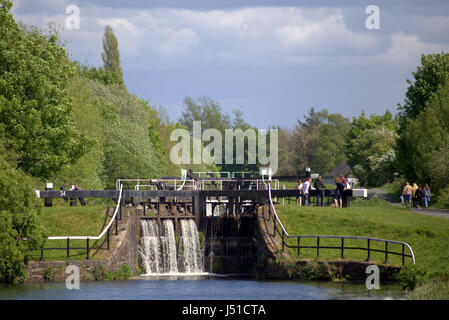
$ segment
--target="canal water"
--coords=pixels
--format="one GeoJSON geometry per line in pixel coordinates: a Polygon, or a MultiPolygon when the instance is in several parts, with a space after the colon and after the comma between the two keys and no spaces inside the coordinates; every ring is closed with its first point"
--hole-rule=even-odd
{"type": "Polygon", "coordinates": [[[266,300],[334,300],[343,299],[348,300],[373,299],[377,300],[384,299],[404,299],[404,294],[398,284],[380,284],[380,289],[367,290],[364,283],[334,282],[307,282],[285,281],[265,281],[248,279],[223,278],[208,276],[197,276],[183,277],[171,276],[157,277],[151,276],[125,281],[114,281],[80,282],[80,290],[70,290],[66,289],[65,283],[44,283],[13,285],[0,284],[0,299],[7,299],[74,300],[125,300],[129,299],[136,300],[266,300]]]}

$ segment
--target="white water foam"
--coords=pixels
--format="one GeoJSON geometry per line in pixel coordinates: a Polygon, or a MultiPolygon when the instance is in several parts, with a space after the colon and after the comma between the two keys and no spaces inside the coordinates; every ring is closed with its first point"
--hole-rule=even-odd
{"type": "Polygon", "coordinates": [[[179,247],[177,252],[176,243],[176,238],[174,228],[173,219],[162,219],[160,230],[159,230],[156,219],[142,219],[141,222],[141,246],[139,246],[139,253],[141,258],[144,274],[141,276],[179,276],[208,275],[204,271],[203,250],[201,249],[196,225],[194,219],[180,219],[179,247]]]}

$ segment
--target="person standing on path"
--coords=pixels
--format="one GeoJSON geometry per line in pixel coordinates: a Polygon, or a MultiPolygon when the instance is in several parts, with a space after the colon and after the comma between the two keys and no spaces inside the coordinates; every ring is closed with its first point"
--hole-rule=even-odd
{"type": "Polygon", "coordinates": [[[324,184],[321,179],[321,176],[318,176],[314,183],[314,187],[316,190],[316,194],[317,206],[324,206],[324,201],[325,189],[327,189],[327,188],[324,184]],[[321,198],[321,201],[318,200],[321,198]]]}
{"type": "Polygon", "coordinates": [[[417,203],[416,202],[416,192],[418,189],[418,185],[415,183],[413,183],[412,190],[412,201],[413,207],[416,207],[417,203]]]}
{"type": "Polygon", "coordinates": [[[302,191],[303,197],[304,195],[304,205],[307,206],[310,204],[309,192],[311,188],[311,183],[312,179],[310,178],[308,178],[304,183],[302,191]]]}
{"type": "Polygon", "coordinates": [[[407,208],[411,208],[411,202],[412,192],[412,188],[409,183],[410,182],[406,182],[402,192],[403,198],[404,196],[405,203],[407,208]]]}
{"type": "Polygon", "coordinates": [[[298,180],[298,184],[297,182],[295,189],[298,190],[298,195],[296,197],[296,204],[297,206],[299,202],[299,206],[302,206],[302,192],[303,184],[301,180],[298,180]]]}
{"type": "MultiPolygon", "coordinates": [[[[82,206],[86,206],[87,205],[83,197],[79,197],[79,200],[82,206]]],[[[79,186],[75,185],[74,188],[74,190],[78,191],[79,190],[81,191],[82,190],[79,186]]]]}
{"type": "Polygon", "coordinates": [[[334,200],[335,206],[336,208],[341,207],[342,207],[342,200],[343,194],[346,189],[346,188],[342,181],[340,177],[336,176],[334,179],[334,181],[336,185],[334,200]]]}
{"type": "Polygon", "coordinates": [[[430,189],[427,183],[426,183],[423,190],[424,196],[425,207],[427,208],[430,200],[431,194],[430,189]]]}

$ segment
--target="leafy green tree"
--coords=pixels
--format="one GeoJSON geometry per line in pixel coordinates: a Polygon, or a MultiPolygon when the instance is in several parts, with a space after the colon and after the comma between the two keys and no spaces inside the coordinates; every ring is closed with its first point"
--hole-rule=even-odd
{"type": "Polygon", "coordinates": [[[302,122],[300,119],[292,132],[288,142],[284,140],[285,146],[280,147],[282,153],[291,155],[289,158],[293,160],[293,171],[297,173],[303,172],[305,167],[310,167],[313,171],[324,175],[346,159],[344,147],[344,137],[349,129],[350,121],[339,114],[330,114],[325,108],[317,112],[312,107],[302,122]]]}
{"type": "Polygon", "coordinates": [[[68,83],[74,72],[73,66],[68,59],[65,50],[58,43],[56,34],[45,36],[33,29],[27,30],[19,27],[9,12],[11,5],[10,1],[2,0],[0,10],[0,130],[3,134],[5,147],[10,154],[14,153],[17,158],[17,165],[26,172],[37,177],[47,178],[64,167],[77,161],[90,147],[90,142],[75,129],[71,115],[74,102],[68,93],[68,83]]]}
{"type": "MultiPolygon", "coordinates": [[[[185,109],[179,121],[181,125],[187,127],[192,133],[194,121],[201,121],[202,130],[211,129],[211,128],[216,129],[222,134],[224,140],[226,129],[240,129],[244,131],[252,127],[244,121],[242,115],[244,114],[238,110],[233,110],[233,119],[227,114],[223,113],[218,102],[215,101],[208,97],[201,97],[196,101],[189,97],[185,97],[184,102],[185,109]]],[[[232,164],[223,163],[220,165],[221,171],[227,171],[231,172],[242,171],[247,171],[258,172],[259,168],[259,164],[248,164],[248,144],[245,142],[244,151],[244,164],[236,164],[236,150],[235,152],[236,143],[233,144],[234,149],[233,153],[234,157],[232,164]]],[[[225,156],[225,142],[222,145],[222,155],[225,156]]]]}
{"type": "Polygon", "coordinates": [[[85,78],[85,73],[78,73],[69,81],[69,91],[74,100],[73,118],[77,130],[92,141],[93,147],[80,158],[77,162],[66,167],[52,177],[52,181],[58,186],[66,182],[79,185],[84,189],[99,190],[106,188],[102,178],[104,155],[104,148],[106,129],[108,122],[102,116],[110,110],[105,110],[109,105],[100,103],[95,97],[92,87],[96,82],[85,78]]]}
{"type": "Polygon", "coordinates": [[[103,48],[102,59],[104,63],[104,69],[110,72],[115,75],[115,79],[117,83],[123,83],[123,74],[120,63],[120,55],[118,47],[118,41],[113,31],[112,27],[108,25],[105,29],[103,40],[103,48]]]}
{"type": "Polygon", "coordinates": [[[406,97],[403,105],[398,105],[399,116],[400,132],[404,129],[408,120],[413,120],[425,109],[426,103],[445,83],[449,77],[449,54],[443,53],[439,54],[421,55],[421,65],[417,67],[417,71],[412,73],[414,80],[406,79],[409,86],[406,93],[406,97]]]}
{"type": "Polygon", "coordinates": [[[40,226],[39,217],[41,210],[41,203],[37,197],[32,187],[33,181],[20,170],[16,170],[13,165],[6,161],[3,156],[6,152],[0,143],[0,281],[9,282],[13,281],[17,277],[23,276],[23,264],[28,262],[30,251],[43,247],[45,240],[43,231],[40,226]]]}
{"type": "Polygon", "coordinates": [[[395,150],[396,142],[398,136],[396,132],[398,127],[398,121],[397,117],[393,118],[392,114],[388,111],[383,115],[373,115],[366,117],[364,112],[357,118],[353,118],[352,125],[345,139],[346,143],[345,148],[349,164],[362,185],[373,186],[378,186],[394,179],[394,175],[396,168],[395,164],[396,156],[395,150]]]}
{"type": "Polygon", "coordinates": [[[128,93],[125,87],[120,85],[105,85],[98,82],[92,82],[91,87],[94,93],[96,102],[102,106],[102,114],[105,131],[103,171],[102,175],[105,186],[111,188],[115,186],[115,181],[120,178],[140,178],[157,177],[163,174],[166,166],[165,160],[161,154],[157,152],[152,142],[156,139],[154,131],[150,136],[151,126],[150,128],[151,120],[154,114],[147,102],[139,98],[128,93]]]}
{"type": "Polygon", "coordinates": [[[409,122],[417,119],[420,114],[425,111],[427,104],[441,89],[449,79],[449,53],[422,55],[421,60],[421,64],[413,74],[414,80],[406,80],[410,85],[407,90],[404,105],[398,105],[399,115],[399,138],[397,142],[396,153],[397,151],[398,164],[403,175],[412,180],[417,180],[420,174],[414,170],[419,167],[414,161],[413,156],[410,155],[410,142],[406,137],[408,133],[405,133],[409,122]]]}
{"type": "Polygon", "coordinates": [[[414,173],[416,181],[420,184],[428,183],[435,192],[446,187],[449,180],[449,80],[426,103],[425,109],[413,120],[408,121],[403,135],[405,144],[407,147],[407,159],[411,166],[409,170],[414,173]]]}

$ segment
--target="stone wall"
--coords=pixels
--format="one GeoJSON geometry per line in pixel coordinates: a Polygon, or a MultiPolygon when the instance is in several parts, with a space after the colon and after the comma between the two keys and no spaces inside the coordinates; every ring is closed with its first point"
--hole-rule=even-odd
{"type": "MultiPolygon", "coordinates": [[[[113,271],[118,270],[124,262],[129,265],[133,276],[136,275],[138,248],[140,222],[140,218],[134,207],[122,207],[122,220],[119,220],[118,229],[118,235],[115,235],[115,227],[111,228],[110,239],[110,250],[99,249],[101,250],[92,249],[91,254],[92,259],[86,260],[60,261],[44,261],[32,262],[25,266],[25,270],[27,275],[26,282],[58,281],[64,281],[68,275],[64,272],[69,264],[74,264],[80,268],[80,276],[82,281],[94,280],[93,275],[95,268],[101,265],[107,269],[113,271]]],[[[106,214],[112,215],[115,208],[109,208],[106,214]]],[[[102,247],[106,249],[106,242],[102,247]]]]}

